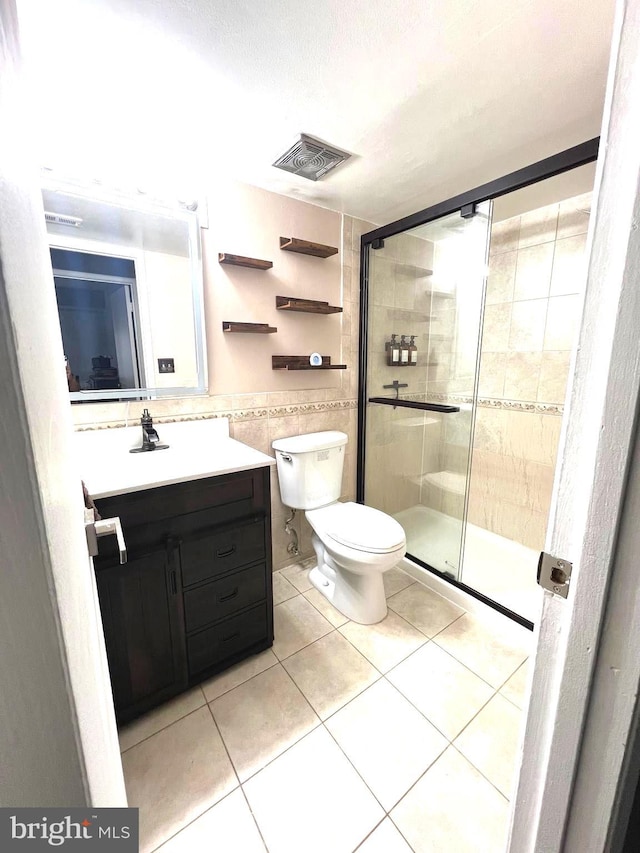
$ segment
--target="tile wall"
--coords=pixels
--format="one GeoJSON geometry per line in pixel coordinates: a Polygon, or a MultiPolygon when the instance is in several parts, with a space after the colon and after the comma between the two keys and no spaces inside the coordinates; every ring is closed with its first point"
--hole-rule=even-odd
{"type": "Polygon", "coordinates": [[[571,355],[577,334],[586,269],[585,250],[591,200],[590,193],[493,224],[491,239],[489,273],[480,366],[479,403],[473,449],[468,521],[537,550],[543,548],[571,355]]]}
{"type": "MultiPolygon", "coordinates": [[[[342,499],[355,499],[359,290],[359,254],[361,234],[372,229],[373,224],[335,213],[257,189],[260,195],[261,216],[255,218],[264,223],[265,206],[272,205],[272,220],[284,207],[290,220],[288,229],[296,231],[296,212],[307,227],[305,232],[292,235],[323,242],[311,231],[315,217],[325,218],[329,215],[337,219],[341,246],[337,276],[343,314],[325,318],[339,322],[339,361],[348,365],[348,370],[282,375],[272,378],[269,371],[265,379],[256,374],[252,351],[239,349],[232,366],[238,378],[238,393],[234,393],[233,384],[225,378],[224,393],[216,393],[216,362],[210,364],[210,395],[156,400],[149,407],[156,423],[195,418],[229,416],[231,436],[265,453],[271,453],[271,442],[277,438],[328,429],[345,431],[350,439],[347,447],[342,499]],[[286,378],[299,386],[283,390],[286,378]],[[299,387],[307,376],[307,384],[332,387],[299,387]]],[[[73,405],[72,409],[76,429],[114,428],[137,422],[142,406],[139,402],[73,405]]],[[[273,569],[290,564],[292,558],[287,552],[288,537],[284,533],[285,508],[280,501],[275,468],[272,477],[273,569]]],[[[207,346],[209,353],[220,347],[221,334],[217,314],[207,308],[206,315],[207,346]]],[[[301,512],[294,525],[299,533],[302,557],[312,553],[310,528],[301,512]]],[[[212,303],[213,283],[205,265],[205,291],[212,303]]],[[[313,294],[299,293],[308,298],[325,299],[321,291],[313,294]]],[[[261,321],[258,317],[232,317],[227,319],[261,321]]],[[[251,255],[248,249],[242,252],[234,246],[226,250],[251,255]]],[[[255,336],[275,339],[279,336],[255,336]]],[[[252,337],[237,335],[239,339],[252,337]]]]}

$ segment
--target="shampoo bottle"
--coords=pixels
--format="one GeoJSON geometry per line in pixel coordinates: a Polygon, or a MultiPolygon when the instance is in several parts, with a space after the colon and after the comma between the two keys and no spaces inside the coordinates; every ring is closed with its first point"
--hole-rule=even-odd
{"type": "Polygon", "coordinates": [[[400,364],[403,366],[407,366],[409,363],[409,346],[406,342],[406,335],[401,335],[400,348],[400,364]]]}
{"type": "Polygon", "coordinates": [[[396,334],[391,335],[391,342],[389,352],[390,358],[389,365],[395,366],[400,364],[400,348],[398,343],[396,339],[396,334]]]}
{"type": "Polygon", "coordinates": [[[410,335],[409,354],[409,366],[417,366],[417,347],[415,344],[415,335],[410,335]]]}

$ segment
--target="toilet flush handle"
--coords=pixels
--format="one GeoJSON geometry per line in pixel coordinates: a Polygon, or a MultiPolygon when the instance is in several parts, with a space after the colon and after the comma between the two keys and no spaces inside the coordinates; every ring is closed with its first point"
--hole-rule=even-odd
{"type": "Polygon", "coordinates": [[[280,452],[280,458],[284,461],[286,461],[291,463],[293,460],[291,455],[284,453],[280,452]]]}

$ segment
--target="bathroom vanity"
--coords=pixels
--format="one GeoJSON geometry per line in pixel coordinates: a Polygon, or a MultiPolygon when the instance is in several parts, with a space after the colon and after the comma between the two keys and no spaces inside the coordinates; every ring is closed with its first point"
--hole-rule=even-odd
{"type": "MultiPolygon", "coordinates": [[[[130,456],[122,446],[98,460],[85,480],[103,518],[120,517],[127,551],[127,561],[121,565],[117,541],[113,535],[99,540],[99,552],[93,561],[116,711],[119,722],[125,722],[246,657],[273,644],[273,620],[269,466],[273,459],[221,434],[220,424],[191,423],[158,425],[158,432],[170,448],[130,456]],[[122,471],[106,468],[103,459],[116,456],[122,471]]],[[[101,436],[85,438],[85,471],[91,468],[86,452],[101,436]]],[[[139,428],[130,434],[139,441],[139,428]]]]}

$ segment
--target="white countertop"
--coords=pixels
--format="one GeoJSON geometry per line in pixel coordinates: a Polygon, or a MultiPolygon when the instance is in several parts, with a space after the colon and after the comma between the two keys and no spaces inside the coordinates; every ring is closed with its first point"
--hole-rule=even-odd
{"type": "Polygon", "coordinates": [[[273,465],[275,459],[228,436],[228,418],[217,418],[200,421],[160,424],[154,424],[161,442],[169,445],[168,449],[133,454],[128,451],[133,447],[139,447],[142,442],[142,431],[139,425],[125,428],[85,431],[76,433],[77,458],[80,476],[84,481],[91,496],[96,499],[197,479],[273,465]]]}

